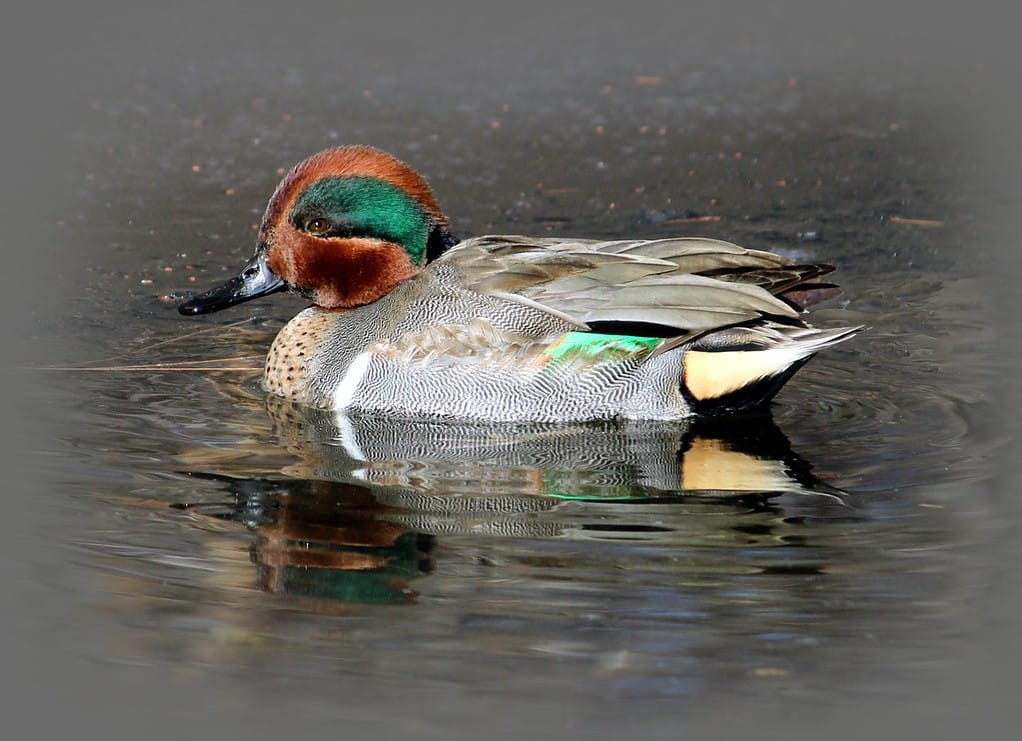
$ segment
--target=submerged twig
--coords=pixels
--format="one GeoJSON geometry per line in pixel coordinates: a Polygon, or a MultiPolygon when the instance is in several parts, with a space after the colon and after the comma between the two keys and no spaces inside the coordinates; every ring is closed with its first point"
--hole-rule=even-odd
{"type": "Polygon", "coordinates": [[[96,364],[130,357],[142,352],[148,352],[162,346],[193,338],[199,335],[220,330],[231,330],[254,320],[253,316],[230,324],[208,327],[159,341],[152,344],[117,355],[83,361],[77,365],[32,367],[31,370],[54,371],[100,371],[104,372],[165,370],[170,371],[240,372],[258,370],[264,358],[263,355],[238,356],[224,358],[198,359],[140,364],[105,365],[101,366],[96,364]],[[228,363],[240,361],[254,361],[251,366],[217,366],[216,363],[228,363]]]}
{"type": "Polygon", "coordinates": [[[262,354],[249,356],[238,356],[230,358],[219,358],[203,360],[194,360],[131,365],[93,366],[53,366],[35,367],[31,370],[60,371],[136,371],[159,370],[198,371],[252,371],[259,370],[263,358],[262,354]],[[250,365],[244,366],[218,366],[209,364],[228,362],[246,361],[247,360],[259,361],[250,365]]]}
{"type": "Polygon", "coordinates": [[[941,220],[903,217],[896,215],[891,215],[887,219],[893,223],[897,223],[915,226],[930,227],[940,227],[944,226],[945,222],[941,220]]]}
{"type": "Polygon", "coordinates": [[[162,340],[150,345],[117,355],[84,361],[82,361],[83,365],[78,367],[85,367],[84,364],[101,363],[128,357],[137,353],[146,351],[150,351],[161,346],[192,338],[199,335],[220,330],[228,330],[236,328],[242,325],[254,321],[254,316],[225,325],[219,325],[193,331],[185,334],[162,340]]]}

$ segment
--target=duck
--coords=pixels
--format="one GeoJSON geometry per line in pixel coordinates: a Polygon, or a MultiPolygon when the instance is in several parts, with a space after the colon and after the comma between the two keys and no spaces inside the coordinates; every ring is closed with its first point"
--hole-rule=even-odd
{"type": "Polygon", "coordinates": [[[235,277],[178,305],[183,315],[206,314],[283,290],[300,294],[312,303],[281,328],[269,347],[261,382],[265,392],[299,404],[343,412],[495,422],[582,422],[594,420],[675,420],[764,409],[790,377],[816,353],[854,336],[863,327],[813,328],[804,319],[808,306],[836,295],[837,285],[817,280],[835,269],[826,263],[798,263],[777,254],[705,237],[608,240],[487,234],[458,242],[426,178],[395,156],[370,146],[348,145],[314,153],[287,172],[272,194],[259,227],[254,255],[235,277]]]}

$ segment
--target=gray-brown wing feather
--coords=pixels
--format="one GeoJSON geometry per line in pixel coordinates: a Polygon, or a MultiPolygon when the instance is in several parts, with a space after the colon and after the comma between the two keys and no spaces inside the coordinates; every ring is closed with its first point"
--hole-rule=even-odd
{"type": "MultiPolygon", "coordinates": [[[[768,315],[795,318],[798,312],[760,285],[772,271],[783,271],[788,262],[781,257],[716,240],[697,238],[605,241],[532,238],[512,236],[487,236],[466,241],[440,259],[458,268],[466,285],[484,294],[515,296],[583,325],[595,322],[646,322],[672,327],[681,335],[699,333],[768,315]],[[697,274],[710,271],[730,271],[728,280],[697,274]],[[760,278],[747,280],[733,278],[744,271],[756,273],[760,278]]],[[[792,285],[787,277],[780,285],[792,285]]]]}

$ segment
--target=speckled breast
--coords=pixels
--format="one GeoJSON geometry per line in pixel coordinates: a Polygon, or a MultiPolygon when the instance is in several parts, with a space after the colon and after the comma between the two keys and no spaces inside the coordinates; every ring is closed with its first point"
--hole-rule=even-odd
{"type": "Polygon", "coordinates": [[[303,403],[322,406],[324,401],[315,384],[311,364],[335,320],[335,313],[311,308],[300,313],[281,329],[271,345],[265,362],[263,384],[265,390],[276,395],[303,403]]]}

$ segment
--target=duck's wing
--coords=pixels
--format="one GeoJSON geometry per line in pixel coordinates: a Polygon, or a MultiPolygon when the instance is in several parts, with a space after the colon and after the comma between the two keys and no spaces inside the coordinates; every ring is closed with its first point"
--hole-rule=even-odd
{"type": "MultiPolygon", "coordinates": [[[[798,312],[791,304],[774,295],[801,283],[800,272],[782,257],[717,240],[697,238],[604,241],[501,236],[475,238],[457,246],[440,259],[458,267],[465,284],[482,293],[536,305],[579,325],[603,331],[639,324],[660,329],[662,336],[687,337],[766,316],[797,321],[798,312]]],[[[809,270],[804,275],[823,274],[809,270]]]]}
{"type": "Polygon", "coordinates": [[[800,308],[829,298],[840,292],[836,284],[813,282],[816,278],[834,272],[834,266],[823,263],[796,264],[778,254],[745,248],[722,240],[697,237],[683,237],[670,239],[597,242],[591,243],[594,249],[623,254],[653,257],[673,262],[681,272],[696,274],[724,281],[756,285],[800,308]]]}

